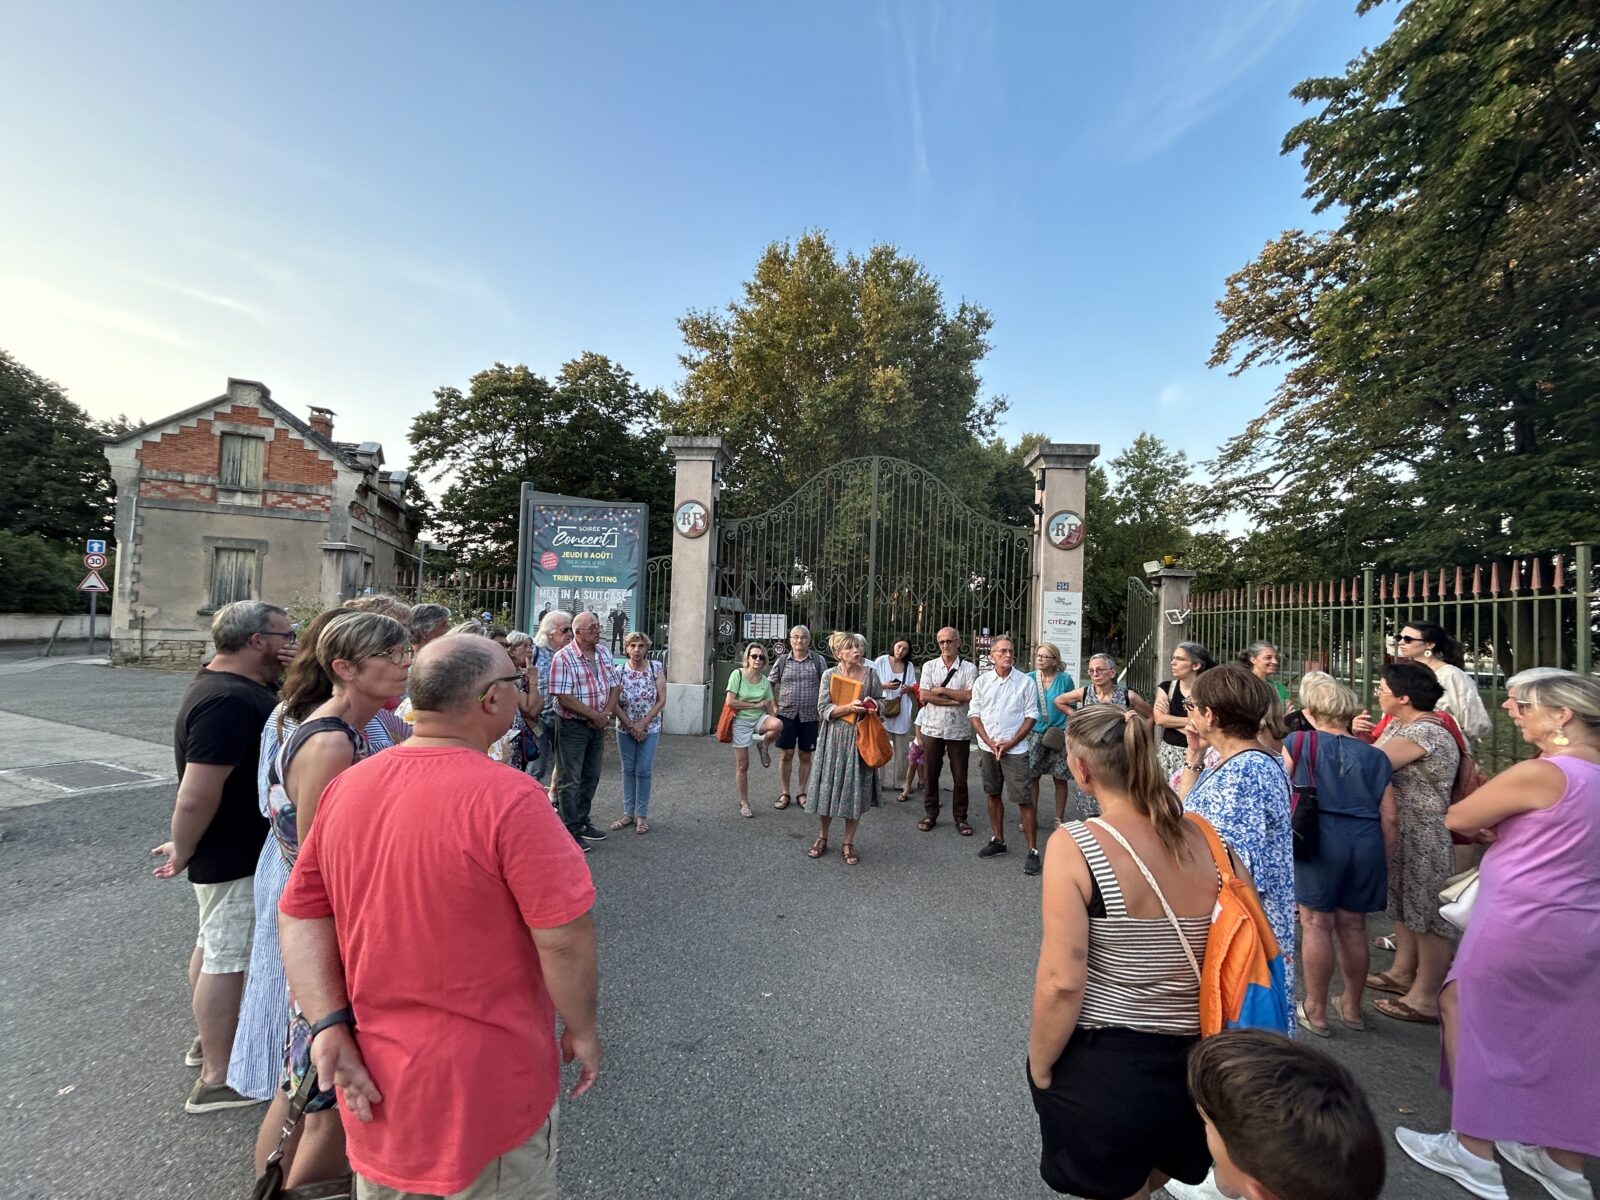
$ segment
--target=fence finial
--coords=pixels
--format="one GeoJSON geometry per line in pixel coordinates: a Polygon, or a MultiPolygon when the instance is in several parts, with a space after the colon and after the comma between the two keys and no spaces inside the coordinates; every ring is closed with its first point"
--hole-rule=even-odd
{"type": "Polygon", "coordinates": [[[1509,565],[1509,572],[1510,578],[1509,589],[1512,595],[1518,594],[1521,589],[1521,581],[1523,562],[1514,558],[1509,565]]]}
{"type": "Polygon", "coordinates": [[[1474,564],[1473,575],[1472,589],[1474,597],[1482,595],[1482,563],[1474,564]]]}
{"type": "Polygon", "coordinates": [[[1536,555],[1532,561],[1532,580],[1531,587],[1534,592],[1539,592],[1542,588],[1542,560],[1536,555]]]}
{"type": "Polygon", "coordinates": [[[1554,590],[1559,592],[1565,587],[1564,555],[1556,554],[1553,559],[1554,575],[1554,590]]]}
{"type": "Polygon", "coordinates": [[[1499,571],[1500,564],[1498,559],[1491,562],[1490,590],[1490,594],[1496,596],[1500,594],[1499,571]]]}

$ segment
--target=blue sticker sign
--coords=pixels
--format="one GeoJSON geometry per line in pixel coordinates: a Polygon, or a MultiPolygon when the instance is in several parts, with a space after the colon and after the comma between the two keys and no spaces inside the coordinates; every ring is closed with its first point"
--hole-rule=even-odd
{"type": "Polygon", "coordinates": [[[101,539],[88,539],[86,542],[86,554],[105,554],[107,546],[106,540],[101,539]]]}

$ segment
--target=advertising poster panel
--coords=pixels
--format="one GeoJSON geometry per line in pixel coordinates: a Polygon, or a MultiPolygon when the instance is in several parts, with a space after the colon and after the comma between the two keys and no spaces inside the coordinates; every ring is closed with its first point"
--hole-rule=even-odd
{"type": "Polygon", "coordinates": [[[523,594],[530,598],[527,627],[533,631],[544,614],[556,608],[572,614],[589,611],[601,620],[602,644],[620,652],[622,635],[640,626],[649,506],[589,500],[529,491],[524,508],[526,556],[523,594]]]}

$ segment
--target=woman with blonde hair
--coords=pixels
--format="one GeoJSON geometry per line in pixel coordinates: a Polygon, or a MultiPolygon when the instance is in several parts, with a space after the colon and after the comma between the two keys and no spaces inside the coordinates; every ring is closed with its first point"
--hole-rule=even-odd
{"type": "Polygon", "coordinates": [[[1320,1037],[1330,1036],[1329,993],[1336,958],[1344,983],[1338,1015],[1347,1029],[1363,1031],[1362,995],[1371,962],[1366,932],[1367,914],[1387,907],[1387,861],[1398,831],[1396,801],[1390,781],[1394,769],[1385,754],[1350,734],[1350,723],[1362,707],[1356,693],[1324,672],[1311,672],[1300,680],[1300,708],[1311,728],[1289,734],[1281,755],[1293,785],[1315,787],[1317,812],[1315,851],[1299,855],[1294,862],[1295,892],[1301,927],[1305,998],[1296,1016],[1301,1027],[1320,1037]]]}
{"type": "Polygon", "coordinates": [[[1041,640],[1034,645],[1034,670],[1028,673],[1034,683],[1038,699],[1038,708],[1034,725],[1029,735],[1028,772],[1030,794],[1037,810],[1042,778],[1049,775],[1053,785],[1057,826],[1064,822],[1069,793],[1070,770],[1068,766],[1064,739],[1067,722],[1067,713],[1055,705],[1054,700],[1075,687],[1072,676],[1063,670],[1059,648],[1053,643],[1041,640]],[[1060,746],[1051,745],[1060,738],[1060,746]]]}
{"type": "Polygon", "coordinates": [[[1069,822],[1053,834],[1045,861],[1042,900],[1043,934],[1037,966],[1027,1067],[1042,1138],[1041,1176],[1052,1189],[1072,1195],[1144,1198],[1170,1178],[1199,1184],[1211,1165],[1204,1125],[1186,1090],[1186,1062],[1200,1035],[1199,984],[1220,879],[1200,821],[1185,818],[1180,802],[1162,776],[1149,726],[1130,712],[1102,704],[1076,712],[1067,727],[1067,761],[1080,788],[1098,797],[1103,815],[1086,822],[1069,822]]]}
{"type": "Polygon", "coordinates": [[[754,814],[748,801],[749,747],[755,744],[764,768],[771,766],[770,745],[781,734],[782,724],[776,715],[775,693],[767,674],[768,649],[760,642],[750,642],[745,649],[742,664],[729,675],[724,704],[734,711],[732,741],[739,812],[742,817],[751,818],[754,814]]]}
{"type": "Polygon", "coordinates": [[[1517,763],[1447,810],[1447,828],[1463,835],[1490,829],[1497,835],[1483,857],[1472,915],[1439,999],[1452,1099],[1450,1132],[1430,1135],[1400,1127],[1395,1134],[1404,1152],[1426,1167],[1454,1179],[1480,1196],[1505,1194],[1494,1152],[1539,1181],[1551,1195],[1586,1200],[1594,1195],[1583,1175],[1585,1155],[1600,1155],[1600,1042],[1593,1034],[1600,1017],[1600,681],[1567,673],[1521,682],[1516,702],[1523,739],[1540,751],[1538,758],[1517,763]]]}
{"type": "Polygon", "coordinates": [[[877,772],[866,765],[857,749],[855,720],[863,713],[878,710],[884,692],[876,672],[865,660],[866,642],[862,635],[840,631],[831,636],[827,647],[838,663],[823,673],[819,689],[818,711],[820,727],[811,787],[804,809],[819,818],[819,835],[806,853],[815,860],[826,854],[831,820],[837,816],[845,819],[845,839],[841,847],[845,863],[854,866],[860,861],[853,839],[864,811],[880,804],[877,772]],[[851,702],[835,704],[832,698],[832,683],[836,676],[858,685],[858,697],[851,702]]]}
{"type": "MultiPolygon", "coordinates": [[[[386,701],[405,690],[415,650],[407,627],[394,618],[373,612],[341,611],[332,616],[286,675],[282,690],[283,702],[274,719],[284,740],[267,767],[269,819],[276,846],[290,869],[311,829],[320,797],[334,777],[372,752],[362,732],[386,701]],[[298,721],[292,733],[284,736],[285,721],[298,721]]],[[[331,1085],[308,1103],[297,1148],[284,1180],[289,1187],[330,1179],[346,1170],[343,1132],[331,1085]]],[[[284,1048],[285,1091],[291,1094],[310,1067],[311,1025],[290,996],[284,1048]]],[[[269,1131],[281,1127],[284,1110],[275,1099],[258,1138],[258,1154],[269,1131]]]]}

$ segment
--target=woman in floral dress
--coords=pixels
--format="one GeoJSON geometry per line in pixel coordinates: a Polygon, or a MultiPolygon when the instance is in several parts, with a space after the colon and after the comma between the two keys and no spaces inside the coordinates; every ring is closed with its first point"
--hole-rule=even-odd
{"type": "Polygon", "coordinates": [[[868,710],[867,701],[880,705],[884,691],[875,670],[865,662],[866,642],[859,634],[837,632],[829,639],[828,650],[837,660],[837,665],[823,673],[819,690],[819,732],[810,793],[804,809],[819,818],[819,835],[807,852],[810,858],[820,858],[826,853],[832,817],[845,818],[845,839],[841,847],[846,864],[854,866],[860,861],[853,842],[859,822],[866,809],[881,805],[877,772],[866,765],[857,751],[855,718],[868,710]],[[830,691],[835,675],[860,683],[860,699],[848,704],[833,704],[830,691]]]}
{"type": "MultiPolygon", "coordinates": [[[[1207,670],[1192,683],[1189,707],[1193,732],[1188,733],[1188,747],[1177,790],[1186,810],[1205,817],[1250,873],[1285,961],[1286,978],[1293,979],[1295,891],[1289,779],[1280,760],[1263,749],[1258,739],[1261,723],[1274,703],[1273,689],[1262,679],[1241,667],[1229,665],[1207,670]],[[1202,759],[1208,746],[1219,755],[1215,766],[1205,766],[1202,759]]],[[[1293,1017],[1284,1033],[1293,1034],[1293,1017]]]]}

